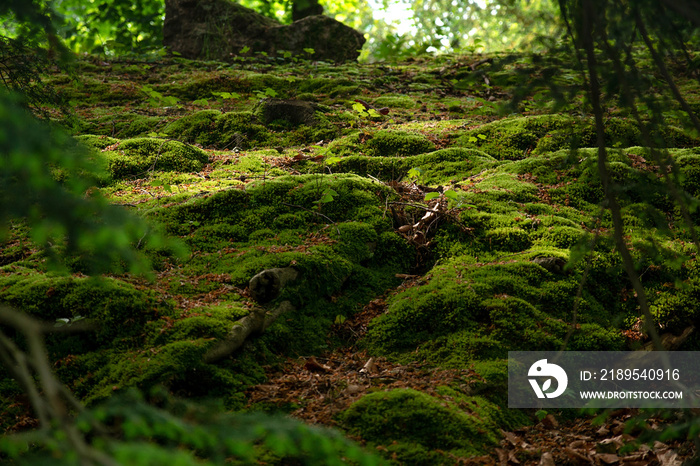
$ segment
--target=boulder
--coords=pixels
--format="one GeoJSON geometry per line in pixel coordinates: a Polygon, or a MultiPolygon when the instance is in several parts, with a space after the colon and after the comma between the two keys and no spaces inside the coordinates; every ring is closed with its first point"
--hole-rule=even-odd
{"type": "Polygon", "coordinates": [[[294,56],[301,55],[308,56],[303,49],[314,49],[313,59],[339,62],[356,59],[365,40],[362,34],[329,17],[318,15],[306,17],[289,25],[283,25],[252,10],[227,0],[165,0],[166,12],[163,30],[163,44],[188,59],[230,60],[241,52],[245,47],[249,47],[249,53],[262,52],[273,54],[282,50],[291,52],[294,56]]]}
{"type": "Polygon", "coordinates": [[[315,113],[319,106],[312,102],[296,100],[264,99],[256,105],[255,112],[263,123],[267,125],[276,120],[284,120],[295,126],[303,125],[312,126],[318,122],[315,113]]]}

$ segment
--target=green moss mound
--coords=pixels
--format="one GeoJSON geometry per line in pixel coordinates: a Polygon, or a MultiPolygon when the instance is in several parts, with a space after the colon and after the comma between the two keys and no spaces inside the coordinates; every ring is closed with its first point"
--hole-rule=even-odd
{"type": "Polygon", "coordinates": [[[122,141],[110,151],[103,152],[108,162],[108,168],[114,178],[119,179],[131,176],[142,177],[150,170],[182,172],[195,172],[200,171],[209,159],[207,154],[200,149],[177,141],[149,138],[136,138],[122,141]]]}
{"type": "Polygon", "coordinates": [[[140,290],[131,285],[119,280],[108,278],[92,279],[39,273],[35,271],[11,266],[3,270],[0,276],[0,300],[45,321],[55,322],[59,319],[70,321],[80,317],[85,318],[96,327],[95,333],[87,332],[83,335],[65,337],[70,343],[62,342],[61,336],[52,336],[50,348],[57,353],[69,352],[71,344],[76,345],[71,351],[82,351],[90,348],[99,341],[106,342],[140,333],[145,322],[154,317],[155,311],[158,301],[153,293],[140,290]]]}
{"type": "MultiPolygon", "coordinates": [[[[496,121],[456,135],[455,144],[466,147],[478,148],[499,160],[520,160],[532,155],[544,154],[572,147],[582,148],[596,146],[596,138],[595,127],[592,119],[577,119],[560,115],[542,115],[536,116],[511,118],[496,121]]],[[[605,145],[610,148],[623,148],[646,145],[638,124],[632,120],[614,117],[605,120],[605,145]]],[[[653,141],[667,147],[691,147],[698,144],[699,140],[674,127],[668,127],[662,132],[658,132],[651,135],[653,141]]]]}
{"type": "Polygon", "coordinates": [[[246,149],[264,143],[267,137],[265,128],[258,123],[252,112],[233,112],[223,113],[217,110],[204,110],[182,117],[169,124],[163,131],[166,135],[187,143],[198,144],[206,147],[246,149]]]}
{"type": "Polygon", "coordinates": [[[329,145],[328,150],[331,154],[343,156],[363,154],[367,156],[400,157],[410,156],[429,152],[435,149],[434,145],[426,136],[414,132],[391,130],[378,130],[378,131],[355,134],[335,141],[329,145]]]}
{"type": "Polygon", "coordinates": [[[446,387],[441,387],[437,390],[453,398],[454,402],[449,402],[412,389],[398,389],[367,394],[340,415],[341,424],[353,435],[367,440],[374,446],[381,446],[386,455],[403,464],[454,464],[455,457],[468,457],[485,453],[490,448],[498,444],[500,430],[525,419],[520,419],[514,423],[507,420],[499,407],[480,397],[468,397],[446,387]]]}
{"type": "MultiPolygon", "coordinates": [[[[466,366],[471,360],[505,358],[509,350],[555,350],[560,348],[569,329],[567,324],[578,284],[579,276],[556,275],[534,262],[520,259],[506,264],[482,264],[464,265],[474,260],[467,257],[456,257],[444,265],[435,267],[427,283],[398,293],[390,300],[387,312],[374,320],[370,326],[366,342],[372,351],[400,358],[416,351],[426,359],[440,365],[454,367],[466,366]]],[[[591,288],[585,293],[580,306],[579,319],[591,325],[576,330],[575,335],[581,334],[581,340],[596,340],[602,350],[621,350],[624,346],[624,337],[608,324],[616,319],[620,322],[625,311],[611,306],[597,288],[591,288]]],[[[572,350],[581,349],[575,343],[568,346],[572,350]]]]}

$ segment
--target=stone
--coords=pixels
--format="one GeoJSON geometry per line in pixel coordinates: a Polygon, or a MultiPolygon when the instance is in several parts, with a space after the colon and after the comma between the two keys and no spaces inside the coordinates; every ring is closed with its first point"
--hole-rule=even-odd
{"type": "Polygon", "coordinates": [[[256,106],[255,112],[263,123],[267,125],[276,120],[284,120],[295,126],[305,125],[312,126],[318,122],[315,115],[318,105],[312,102],[297,100],[263,99],[256,106]]]}
{"type": "Polygon", "coordinates": [[[292,267],[287,267],[283,268],[277,268],[267,269],[255,275],[249,282],[249,290],[251,297],[259,303],[264,304],[277,298],[286,284],[297,279],[299,273],[292,267]]]}
{"type": "Polygon", "coordinates": [[[249,48],[248,54],[263,52],[271,55],[281,51],[289,51],[294,56],[310,56],[304,49],[313,49],[312,59],[337,62],[356,60],[365,41],[363,34],[329,17],[318,15],[305,17],[289,25],[283,25],[252,10],[227,0],[165,0],[166,12],[163,30],[163,44],[185,58],[230,61],[245,48],[249,48]]]}

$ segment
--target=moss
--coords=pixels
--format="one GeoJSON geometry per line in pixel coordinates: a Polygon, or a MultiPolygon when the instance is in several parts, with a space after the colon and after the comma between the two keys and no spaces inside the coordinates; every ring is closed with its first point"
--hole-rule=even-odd
{"type": "Polygon", "coordinates": [[[434,149],[434,145],[425,136],[411,132],[387,130],[379,130],[379,131],[368,133],[356,134],[342,138],[330,144],[328,149],[331,153],[339,155],[350,155],[361,152],[368,156],[403,157],[429,152],[434,149]]]}
{"type": "MultiPolygon", "coordinates": [[[[401,359],[419,357],[436,364],[463,367],[475,359],[490,358],[506,358],[508,350],[559,349],[568,330],[569,314],[580,278],[578,270],[570,275],[555,275],[520,255],[500,263],[486,264],[475,262],[473,258],[457,256],[432,269],[429,280],[423,284],[399,292],[389,300],[387,312],[374,320],[369,327],[366,342],[371,351],[401,359]]],[[[618,276],[608,275],[608,279],[601,277],[589,281],[580,304],[579,321],[598,325],[582,327],[574,333],[580,333],[581,342],[598,340],[601,350],[619,348],[619,340],[612,338],[619,330],[607,327],[612,322],[622,325],[620,317],[627,312],[616,299],[608,294],[617,284],[618,276]]],[[[611,273],[600,269],[599,262],[592,262],[590,274],[611,273]]],[[[530,255],[553,254],[533,251],[530,255]]]]}
{"type": "Polygon", "coordinates": [[[416,100],[412,97],[400,95],[385,95],[378,97],[372,102],[375,107],[387,107],[391,109],[400,108],[410,109],[417,106],[416,100]]]}
{"type": "Polygon", "coordinates": [[[466,397],[451,389],[440,387],[446,396],[457,397],[458,404],[411,389],[400,389],[371,393],[351,405],[340,417],[341,422],[351,435],[358,436],[370,442],[374,446],[382,445],[386,454],[403,464],[453,464],[456,457],[467,457],[485,453],[487,448],[498,445],[499,435],[498,413],[501,409],[480,397],[466,397]]]}
{"type": "Polygon", "coordinates": [[[78,381],[73,388],[88,402],[96,402],[112,396],[114,391],[129,387],[137,387],[145,391],[155,386],[160,385],[181,396],[197,397],[223,395],[229,390],[240,387],[241,381],[236,379],[234,373],[226,368],[203,363],[203,356],[211,343],[211,338],[205,339],[181,340],[161,346],[155,346],[146,351],[141,350],[122,352],[105,352],[101,354],[89,354],[78,358],[76,362],[90,369],[91,376],[78,381]]]}
{"type": "Polygon", "coordinates": [[[301,82],[298,87],[298,92],[303,93],[309,93],[315,95],[315,96],[324,95],[334,98],[341,96],[347,96],[359,93],[359,86],[354,82],[346,78],[331,78],[322,77],[318,78],[307,79],[301,82]]]}
{"type": "Polygon", "coordinates": [[[567,226],[557,226],[555,227],[551,227],[544,231],[541,237],[546,244],[550,244],[560,248],[568,249],[572,247],[580,241],[584,236],[584,231],[579,228],[574,228],[567,226]]]}
{"type": "Polygon", "coordinates": [[[150,170],[190,172],[200,171],[204,164],[208,162],[208,155],[200,149],[175,141],[170,141],[152,138],[137,138],[123,141],[111,150],[104,153],[108,161],[108,167],[114,178],[123,178],[129,176],[142,176],[150,170]]]}
{"type": "Polygon", "coordinates": [[[193,114],[185,116],[169,124],[163,131],[169,136],[188,143],[196,143],[207,147],[230,148],[237,147],[242,149],[251,147],[253,142],[261,142],[265,139],[266,129],[258,123],[251,112],[231,112],[222,114],[219,110],[203,110],[193,114]]]}
{"type": "Polygon", "coordinates": [[[55,355],[88,350],[98,342],[109,342],[115,339],[138,334],[146,320],[154,315],[157,302],[153,294],[138,290],[132,285],[111,278],[97,279],[76,278],[68,276],[44,274],[26,269],[13,268],[13,274],[0,276],[0,300],[45,321],[54,322],[58,319],[74,319],[80,316],[86,318],[97,326],[96,333],[65,337],[51,337],[49,348],[55,355]]]}
{"type": "Polygon", "coordinates": [[[517,252],[525,250],[529,248],[531,244],[531,240],[529,234],[525,231],[516,227],[503,227],[490,230],[486,233],[485,240],[493,249],[512,252],[517,252]]]}
{"type": "MultiPolygon", "coordinates": [[[[595,127],[592,119],[574,119],[567,116],[555,115],[541,115],[500,120],[456,135],[455,143],[462,146],[479,148],[500,160],[520,160],[531,154],[544,154],[570,148],[596,147],[595,127]]],[[[636,122],[621,118],[610,118],[605,121],[605,141],[608,148],[624,148],[643,144],[641,133],[636,122]]],[[[693,145],[693,139],[677,129],[669,129],[665,136],[670,142],[671,147],[688,147],[693,145]]]]}
{"type": "Polygon", "coordinates": [[[105,136],[95,135],[81,135],[75,137],[77,140],[91,148],[99,150],[102,150],[106,148],[119,142],[119,139],[114,138],[105,136]]]}
{"type": "Polygon", "coordinates": [[[144,136],[152,132],[158,132],[166,120],[166,119],[160,116],[151,116],[130,112],[127,110],[112,109],[104,115],[99,115],[100,112],[96,110],[97,115],[88,121],[81,121],[78,126],[77,132],[121,138],[130,138],[144,136]]]}
{"type": "Polygon", "coordinates": [[[382,130],[375,133],[371,138],[366,141],[369,155],[390,156],[406,156],[415,155],[431,151],[435,147],[425,136],[412,133],[396,131],[386,131],[382,130]]]}

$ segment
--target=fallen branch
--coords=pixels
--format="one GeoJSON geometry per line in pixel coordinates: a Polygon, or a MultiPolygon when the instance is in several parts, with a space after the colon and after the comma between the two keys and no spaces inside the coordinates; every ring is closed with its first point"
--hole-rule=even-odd
{"type": "MultiPolygon", "coordinates": [[[[278,317],[287,312],[295,310],[294,306],[288,301],[283,301],[275,308],[268,310],[261,306],[255,306],[248,315],[236,321],[225,339],[209,350],[204,357],[205,363],[213,363],[231,355],[252,335],[260,334],[270,326],[278,317]]],[[[248,288],[251,297],[259,303],[266,303],[276,299],[287,284],[296,280],[300,273],[292,267],[266,269],[254,276],[249,282],[248,288]]]]}
{"type": "Polygon", "coordinates": [[[213,363],[231,355],[252,335],[259,334],[269,327],[278,317],[287,312],[295,310],[294,306],[288,301],[284,301],[272,310],[268,311],[261,307],[256,307],[246,316],[236,322],[225,339],[211,349],[205,355],[203,360],[207,363],[213,363]]]}

